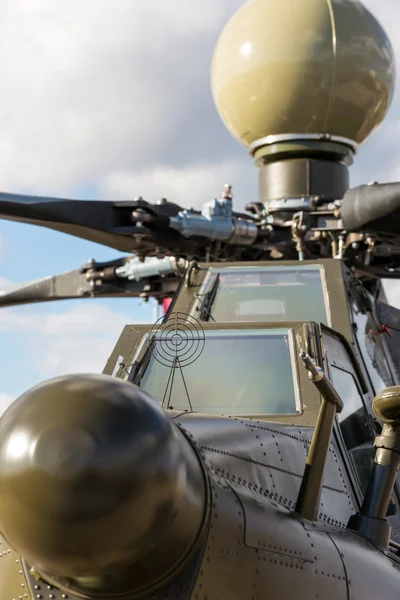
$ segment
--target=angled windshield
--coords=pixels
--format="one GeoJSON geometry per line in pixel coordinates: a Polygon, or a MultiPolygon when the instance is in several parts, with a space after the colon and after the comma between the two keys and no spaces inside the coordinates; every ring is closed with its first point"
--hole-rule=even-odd
{"type": "Polygon", "coordinates": [[[210,268],[200,294],[197,313],[202,321],[223,322],[267,321],[271,322],[305,320],[312,320],[329,325],[328,313],[325,300],[323,283],[324,269],[318,265],[283,267],[240,267],[210,268]]]}
{"type": "MultiPolygon", "coordinates": [[[[208,330],[204,332],[204,345],[197,352],[198,344],[174,350],[174,339],[154,339],[142,364],[137,371],[133,382],[157,399],[166,408],[206,413],[232,415],[267,415],[294,414],[300,412],[294,373],[291,334],[287,329],[277,330],[254,330],[208,330]]],[[[143,342],[149,344],[148,337],[143,342]]]]}

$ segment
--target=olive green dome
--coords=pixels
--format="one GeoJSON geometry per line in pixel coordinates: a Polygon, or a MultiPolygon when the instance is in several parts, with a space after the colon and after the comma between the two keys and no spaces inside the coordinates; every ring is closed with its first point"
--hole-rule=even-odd
{"type": "Polygon", "coordinates": [[[382,122],[392,99],[395,80],[395,61],[390,41],[379,23],[358,0],[250,0],[232,17],[221,34],[214,53],[212,68],[212,87],[215,103],[222,119],[232,134],[245,146],[257,146],[257,141],[268,136],[279,136],[283,134],[327,134],[347,139],[359,144],[382,122]]]}
{"type": "Polygon", "coordinates": [[[37,571],[58,586],[74,589],[86,598],[97,596],[98,590],[107,589],[113,597],[143,587],[150,586],[172,572],[193,547],[204,519],[205,485],[202,468],[190,444],[168,417],[157,401],[134,385],[106,375],[81,374],[59,377],[35,386],[16,400],[0,419],[0,530],[11,546],[37,571]]]}

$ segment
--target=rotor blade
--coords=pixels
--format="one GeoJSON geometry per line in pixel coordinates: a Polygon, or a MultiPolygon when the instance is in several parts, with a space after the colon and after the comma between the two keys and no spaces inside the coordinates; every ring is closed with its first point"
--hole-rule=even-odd
{"type": "Polygon", "coordinates": [[[182,240],[180,235],[169,229],[169,216],[178,213],[181,207],[168,202],[161,205],[152,205],[141,199],[134,201],[99,201],[73,200],[0,193],[0,218],[30,224],[38,225],[52,229],[126,252],[132,252],[151,253],[155,246],[165,243],[168,248],[181,248],[182,244],[192,250],[186,241],[182,240]],[[131,214],[139,208],[148,212],[151,223],[146,227],[141,226],[131,214]]]}
{"type": "Polygon", "coordinates": [[[121,219],[121,211],[117,211],[114,202],[70,200],[34,197],[12,194],[0,193],[0,218],[25,223],[43,226],[98,243],[123,251],[132,251],[135,244],[133,238],[126,236],[132,233],[134,226],[125,211],[121,219]],[[124,224],[126,224],[116,236],[115,228],[124,224]]]}
{"type": "Polygon", "coordinates": [[[179,284],[179,278],[148,277],[138,281],[117,278],[101,279],[100,272],[98,279],[95,275],[88,277],[88,271],[84,273],[81,268],[69,272],[41,279],[17,286],[5,291],[0,291],[0,308],[33,303],[72,299],[77,299],[103,297],[115,298],[120,297],[155,297],[161,300],[174,294],[179,284]]]}
{"type": "Polygon", "coordinates": [[[52,276],[30,282],[19,286],[15,286],[9,290],[4,291],[0,291],[0,307],[6,307],[15,305],[66,299],[87,297],[90,296],[90,284],[80,270],[75,270],[60,275],[52,276]]]}

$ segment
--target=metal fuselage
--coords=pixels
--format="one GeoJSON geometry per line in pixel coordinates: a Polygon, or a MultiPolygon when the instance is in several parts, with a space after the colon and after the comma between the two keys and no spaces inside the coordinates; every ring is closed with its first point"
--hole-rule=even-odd
{"type": "MultiPolygon", "coordinates": [[[[363,537],[346,528],[349,518],[359,510],[368,469],[364,473],[349,441],[356,438],[361,423],[364,430],[359,440],[371,456],[374,432],[371,407],[379,376],[368,372],[368,357],[362,347],[363,331],[357,333],[357,311],[363,310],[351,277],[340,261],[328,260],[310,263],[321,267],[328,324],[322,325],[296,321],[254,323],[248,315],[245,322],[201,322],[205,331],[221,330],[238,331],[242,328],[262,330],[279,326],[293,330],[294,358],[305,347],[318,357],[328,375],[334,368],[351,375],[360,398],[353,416],[348,406],[355,401],[350,386],[342,399],[350,419],[335,424],[326,465],[318,517],[315,523],[302,519],[295,509],[311,439],[320,408],[320,398],[303,370],[297,364],[296,377],[302,407],[298,415],[264,415],[248,418],[245,414],[220,416],[193,412],[186,409],[169,411],[170,417],[186,435],[201,456],[209,480],[210,492],[208,526],[198,557],[164,588],[150,597],[178,597],[183,598],[254,599],[269,596],[279,599],[298,598],[350,599],[397,598],[400,584],[400,562],[395,543],[385,552],[363,537]],[[351,419],[361,411],[362,421],[351,419]]],[[[245,272],[247,267],[268,268],[267,263],[201,265],[187,274],[170,310],[198,317],[207,287],[209,269],[225,274],[236,267],[245,272]]],[[[152,327],[131,325],[126,327],[103,373],[131,380],[130,369],[143,345],[143,337],[152,327]]],[[[391,337],[380,332],[382,351],[392,383],[396,383],[396,374],[391,366],[396,360],[386,343],[391,337]]],[[[397,490],[391,508],[392,540],[400,540],[397,490]]],[[[265,356],[265,371],[256,373],[267,389],[269,356],[265,356]]],[[[365,313],[380,329],[374,301],[365,313]]],[[[299,262],[284,262],[272,268],[282,269],[300,266],[299,262]]],[[[211,382],[219,377],[217,372],[209,371],[203,375],[211,382]]],[[[390,308],[393,319],[398,312],[390,308]]]]}
{"type": "MultiPolygon", "coordinates": [[[[236,599],[293,598],[355,599],[397,598],[400,581],[400,559],[395,541],[400,539],[397,489],[390,506],[393,545],[387,551],[346,527],[351,516],[360,510],[365,486],[369,478],[375,431],[371,407],[376,388],[396,383],[395,327],[399,312],[371,297],[353,278],[339,260],[297,262],[193,265],[187,272],[169,310],[169,315],[185,315],[188,320],[195,318],[205,337],[205,350],[195,365],[209,365],[196,381],[197,366],[182,366],[188,400],[181,394],[183,388],[170,389],[168,403],[157,391],[162,373],[159,369],[153,377],[147,375],[154,353],[148,353],[148,337],[154,326],[126,325],[103,373],[137,384],[163,403],[171,420],[196,451],[205,474],[208,497],[203,526],[196,547],[165,583],[124,598],[236,599]],[[320,411],[321,398],[298,357],[303,349],[308,352],[332,379],[343,399],[343,415],[336,418],[326,462],[317,517],[313,522],[302,517],[296,507],[311,442],[320,411]],[[254,415],[254,408],[245,410],[255,384],[271,404],[262,408],[263,414],[254,415]],[[243,382],[244,390],[224,411],[219,407],[234,390],[228,380],[243,382]],[[279,372],[278,344],[282,341],[288,362],[279,372]],[[253,354],[257,340],[266,338],[266,355],[253,354]],[[362,342],[370,338],[378,349],[371,359],[362,342]],[[282,390],[293,389],[293,406],[285,409],[286,397],[282,390]],[[262,306],[245,302],[255,302],[264,294],[262,306]],[[385,329],[380,318],[386,310],[385,329]],[[319,287],[307,288],[316,279],[319,287]],[[225,347],[227,360],[220,362],[225,347]],[[316,322],[323,305],[323,316],[316,322]],[[207,403],[199,410],[199,401],[207,403]]],[[[106,594],[78,594],[43,581],[1,538],[0,600],[16,597],[16,589],[26,598],[114,598],[106,594]]]]}

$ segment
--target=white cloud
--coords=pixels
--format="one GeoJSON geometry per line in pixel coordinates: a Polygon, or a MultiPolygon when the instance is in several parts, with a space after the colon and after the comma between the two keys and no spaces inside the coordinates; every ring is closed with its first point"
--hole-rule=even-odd
{"type": "MultiPolygon", "coordinates": [[[[15,284],[13,282],[6,278],[2,277],[0,277],[0,296],[2,292],[8,290],[6,289],[13,287],[15,284]]],[[[1,259],[1,237],[0,239],[0,261],[1,259]]]]}
{"type": "Polygon", "coordinates": [[[15,398],[11,395],[6,393],[1,393],[0,391],[0,417],[2,413],[3,414],[6,409],[11,405],[15,398]]]}
{"type": "MultiPolygon", "coordinates": [[[[360,154],[356,157],[354,166],[350,170],[352,185],[358,185],[374,180],[381,182],[386,182],[400,180],[400,153],[398,143],[398,138],[400,127],[400,85],[399,68],[397,68],[397,75],[396,92],[387,116],[380,128],[373,134],[365,145],[361,147],[360,154]]],[[[363,4],[368,8],[379,21],[387,33],[394,49],[397,65],[400,59],[400,39],[398,33],[398,25],[400,14],[400,5],[398,0],[362,0],[363,4]]]]}
{"type": "Polygon", "coordinates": [[[112,4],[107,0],[65,0],[55,3],[51,0],[18,0],[10,3],[0,16],[0,72],[2,76],[0,107],[2,169],[0,176],[0,187],[12,189],[32,187],[53,193],[76,188],[98,178],[102,173],[116,170],[137,169],[152,163],[179,161],[187,154],[196,155],[195,148],[212,150],[210,135],[215,124],[220,125],[212,105],[208,74],[211,55],[215,40],[226,18],[241,4],[241,0],[204,0],[200,3],[175,0],[166,3],[159,0],[115,0],[112,4]],[[204,119],[209,130],[204,130],[204,119]]]}
{"type": "MultiPolygon", "coordinates": [[[[51,377],[66,373],[89,372],[101,372],[124,326],[132,321],[132,317],[120,312],[115,311],[102,304],[95,303],[76,307],[66,311],[53,314],[40,313],[28,310],[23,311],[10,309],[0,311],[0,336],[10,332],[15,336],[22,333],[24,337],[24,345],[30,356],[30,365],[34,364],[39,379],[51,377]]],[[[138,323],[137,317],[134,322],[138,323]]]]}
{"type": "MultiPolygon", "coordinates": [[[[257,173],[246,153],[224,128],[213,105],[209,75],[212,53],[220,31],[231,15],[243,4],[243,0],[169,0],[114,0],[58,0],[0,0],[0,71],[2,79],[2,93],[0,97],[0,153],[2,157],[0,188],[10,190],[33,190],[37,193],[74,194],[89,183],[100,187],[102,197],[115,192],[130,198],[145,193],[150,201],[168,193],[172,201],[194,176],[193,172],[207,169],[213,186],[217,168],[235,170],[236,164],[251,165],[252,179],[257,180],[257,173]],[[152,170],[158,175],[166,174],[165,186],[148,181],[152,170]],[[174,176],[187,168],[192,175],[174,176]]],[[[352,170],[354,184],[372,176],[381,180],[400,179],[400,163],[397,143],[400,118],[399,101],[395,99],[387,123],[361,153],[352,170]]],[[[367,0],[366,4],[378,17],[391,36],[396,53],[400,57],[400,42],[397,25],[400,12],[398,0],[367,0]]]]}
{"type": "Polygon", "coordinates": [[[233,187],[234,192],[238,188],[243,190],[243,177],[248,184],[248,174],[249,166],[242,162],[233,160],[223,162],[182,166],[178,168],[158,166],[135,173],[130,171],[117,171],[105,177],[100,187],[102,194],[116,199],[129,197],[133,189],[137,189],[144,198],[151,198],[155,200],[165,197],[184,206],[199,207],[222,192],[225,183],[230,183],[233,187]]]}
{"type": "Polygon", "coordinates": [[[395,307],[395,308],[400,309],[400,286],[399,281],[395,280],[384,280],[384,288],[387,297],[388,303],[395,307]]]}
{"type": "Polygon", "coordinates": [[[120,326],[126,316],[114,311],[103,305],[99,304],[75,307],[65,313],[41,314],[27,310],[22,311],[4,311],[0,312],[0,331],[22,331],[32,333],[40,333],[46,335],[61,335],[67,333],[74,335],[83,334],[91,334],[99,330],[99,323],[105,323],[104,329],[111,327],[120,326]]]}

